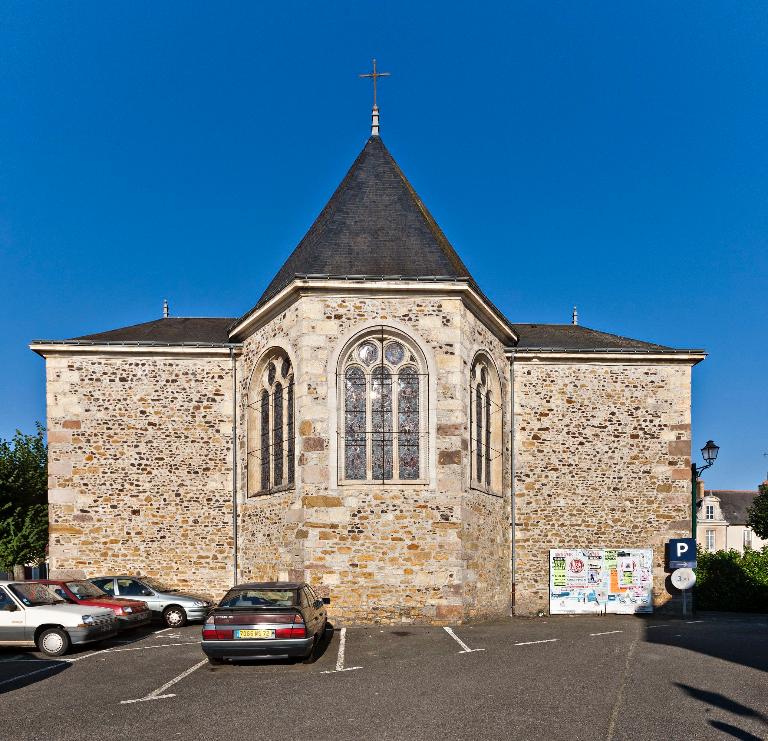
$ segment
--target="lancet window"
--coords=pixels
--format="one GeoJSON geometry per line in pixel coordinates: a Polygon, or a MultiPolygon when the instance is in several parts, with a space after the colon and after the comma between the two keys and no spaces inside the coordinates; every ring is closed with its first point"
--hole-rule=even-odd
{"type": "Polygon", "coordinates": [[[471,433],[470,438],[471,452],[470,456],[471,476],[473,484],[482,488],[495,491],[500,487],[502,467],[501,463],[502,459],[502,410],[499,379],[494,367],[485,355],[479,355],[473,364],[470,376],[471,433]]]}
{"type": "Polygon", "coordinates": [[[248,440],[247,473],[249,494],[262,493],[294,484],[295,470],[294,395],[294,374],[290,360],[282,350],[270,351],[257,366],[250,385],[248,399],[248,421],[247,436],[248,440]]]}
{"type": "Polygon", "coordinates": [[[367,334],[342,353],[339,373],[340,425],[339,466],[340,480],[348,482],[414,482],[425,478],[428,448],[427,423],[428,384],[426,366],[420,352],[404,337],[382,328],[367,334]]]}

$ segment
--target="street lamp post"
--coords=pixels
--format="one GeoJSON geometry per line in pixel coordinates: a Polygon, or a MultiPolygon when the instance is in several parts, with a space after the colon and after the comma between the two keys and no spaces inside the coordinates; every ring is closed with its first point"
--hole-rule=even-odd
{"type": "Polygon", "coordinates": [[[696,541],[697,535],[697,515],[696,511],[697,501],[697,485],[700,474],[713,465],[717,457],[720,448],[710,439],[701,450],[702,456],[705,462],[704,466],[697,466],[693,461],[691,464],[691,478],[692,492],[691,496],[692,506],[692,538],[696,541]]]}

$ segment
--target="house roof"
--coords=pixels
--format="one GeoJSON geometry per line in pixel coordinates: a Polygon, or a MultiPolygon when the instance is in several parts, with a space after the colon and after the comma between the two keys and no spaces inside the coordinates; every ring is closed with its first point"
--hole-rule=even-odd
{"type": "Polygon", "coordinates": [[[522,324],[516,323],[511,325],[520,339],[515,349],[520,351],[533,350],[545,351],[618,352],[676,353],[682,350],[658,344],[633,339],[592,329],[581,325],[565,324],[522,324]]]}
{"type": "Polygon", "coordinates": [[[470,273],[394,160],[379,136],[371,136],[325,207],[263,293],[256,306],[260,307],[298,277],[356,277],[380,280],[384,277],[404,279],[443,278],[471,279],[470,273]]]}
{"type": "Polygon", "coordinates": [[[749,490],[705,490],[704,496],[716,496],[720,501],[720,506],[724,519],[730,524],[736,524],[741,525],[746,524],[747,518],[747,510],[751,505],[758,492],[749,490]]]}
{"type": "Polygon", "coordinates": [[[107,331],[72,338],[63,342],[70,344],[110,344],[136,343],[179,344],[229,344],[228,329],[234,318],[203,317],[169,317],[107,331]]]}

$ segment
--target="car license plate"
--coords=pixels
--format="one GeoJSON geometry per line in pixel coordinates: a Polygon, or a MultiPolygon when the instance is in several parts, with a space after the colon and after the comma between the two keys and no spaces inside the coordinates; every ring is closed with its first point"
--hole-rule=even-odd
{"type": "Polygon", "coordinates": [[[251,638],[272,639],[275,637],[275,633],[274,629],[247,629],[243,630],[235,630],[235,638],[246,639],[251,638]]]}

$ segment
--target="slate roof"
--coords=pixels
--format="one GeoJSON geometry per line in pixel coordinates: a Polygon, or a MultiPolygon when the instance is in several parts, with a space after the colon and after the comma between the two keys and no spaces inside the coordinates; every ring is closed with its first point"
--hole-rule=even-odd
{"type": "Polygon", "coordinates": [[[513,323],[512,327],[520,339],[515,349],[522,350],[574,351],[617,352],[643,352],[666,353],[681,352],[681,350],[662,345],[637,340],[588,328],[580,325],[566,324],[525,324],[513,323]]]}
{"type": "Polygon", "coordinates": [[[115,343],[121,344],[128,343],[188,344],[229,344],[228,327],[236,320],[232,318],[194,318],[170,317],[103,332],[72,338],[63,342],[68,343],[96,344],[115,343]]]}
{"type": "MultiPolygon", "coordinates": [[[[103,332],[81,336],[65,340],[35,340],[40,343],[87,344],[164,344],[173,345],[184,344],[221,345],[230,343],[229,330],[237,319],[208,317],[198,318],[170,317],[103,332]]],[[[511,324],[512,328],[519,337],[518,351],[612,352],[665,353],[683,352],[678,349],[628,338],[591,329],[580,325],[562,324],[511,324]]]]}
{"type": "Polygon", "coordinates": [[[705,490],[705,496],[717,496],[720,500],[721,510],[725,520],[730,524],[745,525],[747,520],[747,510],[757,495],[758,491],[738,490],[705,490]]]}
{"type": "Polygon", "coordinates": [[[255,308],[261,306],[281,291],[297,276],[352,277],[376,277],[421,278],[430,277],[471,279],[470,273],[392,157],[380,137],[372,135],[325,207],[263,293],[255,308]]]}

